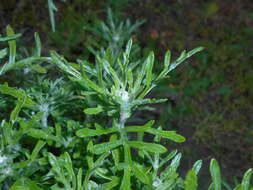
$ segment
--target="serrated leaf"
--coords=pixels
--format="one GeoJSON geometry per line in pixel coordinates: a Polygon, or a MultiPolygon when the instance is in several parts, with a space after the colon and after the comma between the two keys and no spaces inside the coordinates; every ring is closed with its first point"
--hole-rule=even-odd
{"type": "Polygon", "coordinates": [[[103,135],[112,133],[117,132],[117,129],[110,128],[108,129],[99,129],[93,130],[95,129],[91,129],[83,128],[85,129],[81,129],[76,132],[76,135],[80,137],[90,137],[103,135]]]}
{"type": "Polygon", "coordinates": [[[139,141],[129,141],[128,143],[131,147],[139,149],[144,150],[151,152],[158,153],[163,153],[167,151],[167,149],[163,146],[159,144],[152,143],[148,143],[139,141]]]}
{"type": "Polygon", "coordinates": [[[185,183],[184,185],[184,189],[187,190],[196,190],[198,185],[197,178],[197,176],[194,170],[190,170],[187,174],[186,178],[184,183],[185,183]]]}
{"type": "Polygon", "coordinates": [[[84,113],[91,115],[95,115],[103,111],[103,108],[100,106],[93,108],[88,108],[84,109],[84,113]]]}
{"type": "Polygon", "coordinates": [[[121,145],[122,143],[122,141],[120,140],[116,140],[118,141],[109,142],[98,144],[93,146],[93,150],[94,154],[101,154],[105,152],[109,151],[121,145]]]}
{"type": "Polygon", "coordinates": [[[212,159],[210,165],[210,171],[212,179],[214,185],[214,189],[217,190],[221,190],[221,177],[220,168],[218,162],[214,159],[212,159]]]}

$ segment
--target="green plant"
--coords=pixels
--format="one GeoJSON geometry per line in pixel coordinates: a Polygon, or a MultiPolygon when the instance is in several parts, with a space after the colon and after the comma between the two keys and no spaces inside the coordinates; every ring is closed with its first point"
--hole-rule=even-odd
{"type": "MultiPolygon", "coordinates": [[[[153,51],[146,58],[137,60],[131,56],[132,40],[128,41],[125,50],[114,53],[115,49],[111,47],[97,54],[94,64],[87,61],[80,60],[76,63],[70,62],[54,51],[50,52],[50,57],[42,57],[40,40],[36,34],[36,49],[35,54],[20,61],[16,60],[16,36],[9,26],[8,28],[7,37],[0,38],[0,41],[7,41],[9,45],[9,54],[6,48],[2,51],[5,58],[9,55],[9,59],[1,68],[1,76],[5,75],[7,71],[23,68],[34,68],[34,61],[41,68],[40,63],[45,62],[58,66],[72,82],[70,83],[62,79],[58,79],[53,82],[40,76],[31,69],[35,76],[33,83],[24,83],[23,89],[12,88],[6,83],[0,85],[0,89],[2,102],[9,99],[14,99],[15,108],[11,110],[9,119],[3,118],[1,123],[0,178],[1,188],[14,190],[23,189],[39,190],[43,189],[92,190],[104,190],[115,189],[128,190],[132,189],[157,190],[178,189],[195,190],[198,186],[198,174],[202,164],[201,160],[196,161],[192,168],[187,174],[185,178],[181,177],[178,170],[182,154],[176,151],[168,152],[161,139],[165,139],[180,143],[185,141],[185,138],[174,131],[163,130],[161,126],[156,126],[153,120],[149,121],[142,125],[128,122],[135,111],[146,105],[165,102],[167,99],[153,99],[146,97],[154,88],[185,60],[203,49],[202,47],[196,48],[188,52],[184,50],[175,61],[171,61],[171,51],[166,52],[162,71],[158,73],[154,72],[155,61],[153,51]],[[83,111],[80,115],[86,117],[75,121],[73,112],[65,113],[79,106],[80,100],[87,102],[81,104],[83,111]],[[68,102],[76,100],[74,105],[68,102]],[[73,153],[72,160],[69,153],[73,153]]],[[[218,162],[212,158],[210,165],[211,181],[209,189],[220,190],[223,186],[218,162]]],[[[250,180],[253,170],[249,169],[245,174],[241,182],[235,189],[249,190],[252,186],[250,180]]]]}

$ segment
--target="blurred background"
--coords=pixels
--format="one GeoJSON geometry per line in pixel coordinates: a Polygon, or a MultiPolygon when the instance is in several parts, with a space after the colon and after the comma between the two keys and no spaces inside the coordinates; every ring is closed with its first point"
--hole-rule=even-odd
{"type": "Polygon", "coordinates": [[[195,160],[202,159],[206,168],[202,169],[200,180],[205,184],[205,179],[209,177],[208,167],[210,159],[214,157],[218,160],[221,166],[224,179],[231,183],[235,183],[236,178],[239,179],[248,168],[253,167],[253,49],[253,0],[116,0],[67,0],[63,1],[55,0],[54,3],[58,10],[54,12],[55,32],[52,31],[47,0],[0,0],[0,29],[2,34],[9,23],[16,31],[24,34],[19,43],[20,51],[26,52],[21,46],[29,47],[34,41],[33,36],[34,32],[39,32],[43,43],[43,54],[47,55],[49,50],[55,49],[62,54],[69,60],[74,61],[78,58],[94,59],[89,47],[97,42],[97,37],[91,33],[90,28],[95,26],[101,20],[107,20],[106,11],[109,6],[118,20],[124,20],[128,18],[133,22],[138,21],[145,21],[136,31],[132,33],[132,37],[140,49],[139,57],[151,50],[155,51],[157,61],[156,66],[158,70],[162,65],[163,56],[167,49],[171,49],[174,60],[184,49],[190,50],[198,46],[204,46],[205,50],[192,58],[172,73],[170,78],[162,82],[158,88],[149,96],[166,97],[169,101],[161,105],[154,105],[155,110],[137,112],[135,116],[144,120],[155,119],[164,129],[176,130],[187,138],[186,142],[180,145],[168,144],[169,151],[176,148],[183,152],[183,163],[181,167],[183,173],[191,167],[195,160]]]}

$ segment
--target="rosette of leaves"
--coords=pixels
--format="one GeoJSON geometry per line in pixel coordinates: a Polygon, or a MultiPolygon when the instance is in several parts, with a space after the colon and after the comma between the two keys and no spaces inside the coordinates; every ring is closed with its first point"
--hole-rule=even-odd
{"type": "MultiPolygon", "coordinates": [[[[152,51],[144,61],[139,61],[131,62],[130,58],[130,54],[132,46],[132,39],[127,44],[126,49],[122,54],[118,56],[116,64],[105,54],[102,57],[100,53],[96,57],[96,62],[94,66],[86,61],[79,61],[79,66],[74,66],[55,52],[51,52],[52,63],[56,64],[62,70],[68,74],[70,79],[78,83],[84,90],[83,94],[87,96],[92,96],[97,102],[96,107],[88,108],[84,109],[84,113],[93,115],[103,112],[110,116],[112,121],[112,126],[102,126],[95,124],[95,129],[87,128],[81,129],[77,131],[76,136],[90,138],[103,135],[110,135],[110,141],[93,145],[89,151],[95,155],[100,155],[112,151],[116,151],[118,156],[114,157],[115,163],[118,167],[115,172],[119,175],[123,175],[119,189],[131,189],[131,179],[136,175],[132,168],[135,164],[135,160],[132,155],[132,149],[139,149],[154,153],[163,153],[167,151],[165,147],[156,143],[150,143],[139,140],[128,140],[128,133],[148,133],[177,142],[182,142],[186,139],[174,131],[166,131],[154,128],[154,121],[150,121],[142,126],[126,126],[127,120],[138,107],[148,104],[159,103],[166,101],[166,99],[153,99],[145,98],[148,93],[156,86],[160,80],[168,76],[168,73],[174,69],[185,60],[194,54],[202,50],[202,46],[188,52],[184,51],[181,54],[175,61],[171,62],[171,53],[167,50],[164,61],[164,68],[159,74],[153,73],[154,61],[154,55],[152,51]],[[123,168],[118,165],[124,164],[123,168]]],[[[110,48],[106,52],[111,55],[110,48]]]]}

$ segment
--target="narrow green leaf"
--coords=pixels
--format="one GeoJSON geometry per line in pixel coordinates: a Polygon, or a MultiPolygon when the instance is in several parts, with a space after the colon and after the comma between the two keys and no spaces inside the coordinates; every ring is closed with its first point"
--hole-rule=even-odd
{"type": "MultiPolygon", "coordinates": [[[[10,87],[9,87],[7,83],[3,84],[5,85],[0,85],[0,92],[4,94],[10,95],[14,97],[19,99],[23,99],[24,96],[26,96],[23,90],[10,87]]],[[[35,104],[34,100],[33,102],[31,98],[27,97],[26,97],[25,101],[24,106],[29,106],[27,107],[35,105],[35,104]]]]}
{"type": "Polygon", "coordinates": [[[91,115],[95,115],[103,111],[103,108],[100,106],[93,108],[88,108],[84,109],[84,113],[91,115]]]}
{"type": "Polygon", "coordinates": [[[133,172],[137,179],[138,179],[143,183],[149,185],[151,185],[151,179],[147,174],[144,168],[140,165],[136,163],[134,163],[132,167],[131,165],[131,168],[133,172]]]}
{"type": "MultiPolygon", "coordinates": [[[[9,48],[9,52],[10,50],[9,54],[9,58],[8,65],[13,65],[11,64],[15,63],[16,51],[16,41],[14,40],[10,40],[9,42],[8,40],[9,48]]],[[[6,30],[7,36],[13,36],[14,34],[14,33],[13,29],[9,26],[7,26],[6,30]]]]}
{"type": "Polygon", "coordinates": [[[26,95],[24,94],[22,98],[19,98],[18,102],[15,107],[13,111],[11,112],[10,119],[13,123],[14,122],[17,120],[19,113],[24,105],[26,100],[26,95]]]}
{"type": "Polygon", "coordinates": [[[77,178],[77,190],[83,190],[82,179],[82,172],[83,174],[81,167],[78,171],[77,178]]]}
{"type": "Polygon", "coordinates": [[[147,104],[153,104],[166,102],[168,99],[137,99],[139,100],[135,100],[132,102],[132,106],[137,106],[147,104]]]}
{"type": "Polygon", "coordinates": [[[55,23],[54,12],[57,12],[58,10],[54,4],[53,0],[48,0],[48,7],[50,19],[51,27],[53,32],[55,32],[55,23]]]}
{"type": "MultiPolygon", "coordinates": [[[[112,154],[115,166],[117,167],[119,165],[120,159],[120,155],[119,148],[114,149],[112,150],[112,154]]],[[[117,141],[118,138],[116,134],[112,134],[114,135],[111,135],[110,140],[110,142],[114,142],[117,141]]]]}
{"type": "Polygon", "coordinates": [[[112,128],[106,129],[95,129],[97,130],[85,128],[83,129],[81,129],[76,132],[76,135],[80,137],[85,137],[98,136],[112,133],[117,132],[117,129],[112,128]]]}
{"type": "Polygon", "coordinates": [[[149,88],[151,85],[152,79],[153,81],[152,71],[154,63],[154,54],[155,53],[151,52],[148,57],[146,61],[147,62],[146,65],[146,88],[149,88]]]}
{"type": "Polygon", "coordinates": [[[250,170],[247,170],[243,177],[241,185],[242,185],[242,190],[249,190],[250,184],[251,176],[253,172],[253,169],[248,169],[250,170]]]}
{"type": "Polygon", "coordinates": [[[36,49],[35,56],[41,56],[41,41],[39,36],[37,32],[34,34],[34,36],[36,44],[36,48],[35,51],[36,49]]]}
{"type": "Polygon", "coordinates": [[[31,159],[33,161],[35,161],[36,157],[37,158],[39,151],[43,148],[46,143],[43,141],[39,140],[36,145],[32,152],[30,160],[31,159]]]}
{"type": "Polygon", "coordinates": [[[121,145],[122,143],[122,141],[120,140],[118,140],[113,142],[109,142],[98,144],[93,146],[93,152],[96,154],[101,154],[105,152],[109,151],[121,145]]]}
{"type": "Polygon", "coordinates": [[[196,48],[195,48],[187,53],[187,58],[188,58],[197,53],[203,50],[205,48],[203,47],[198,47],[196,48]]]}
{"type": "Polygon", "coordinates": [[[152,120],[148,122],[144,125],[142,126],[128,126],[125,128],[126,132],[145,132],[153,126],[154,122],[154,120],[152,120]]]}
{"type": "Polygon", "coordinates": [[[210,171],[212,179],[214,185],[214,189],[217,190],[221,190],[221,177],[220,168],[218,162],[214,159],[212,159],[210,165],[210,171]]]}
{"type": "Polygon", "coordinates": [[[194,170],[196,174],[198,174],[202,166],[202,160],[199,160],[195,162],[193,166],[192,170],[194,170]]]}
{"type": "Polygon", "coordinates": [[[120,188],[120,190],[131,190],[131,170],[130,168],[126,168],[125,170],[124,168],[124,174],[122,182],[120,188]]]}
{"type": "Polygon", "coordinates": [[[174,131],[167,131],[156,129],[151,128],[149,129],[145,132],[151,133],[151,134],[159,136],[163,138],[169,139],[175,142],[184,142],[185,140],[186,139],[182,136],[178,134],[174,131]]]}
{"type": "Polygon", "coordinates": [[[111,181],[103,184],[101,189],[104,190],[110,190],[117,186],[118,185],[120,181],[118,177],[113,176],[111,181]]]}
{"type": "Polygon", "coordinates": [[[18,180],[11,186],[10,190],[42,190],[36,183],[28,178],[22,178],[18,180]]]}
{"type": "Polygon", "coordinates": [[[128,143],[131,147],[139,149],[148,151],[158,153],[163,153],[167,151],[167,149],[163,146],[159,144],[152,143],[148,143],[139,141],[129,141],[128,143]]]}
{"type": "Polygon", "coordinates": [[[176,156],[177,152],[177,150],[175,150],[171,152],[164,158],[162,160],[160,163],[159,167],[161,167],[170,160],[176,156]]]}
{"type": "Polygon", "coordinates": [[[196,190],[198,185],[197,176],[194,170],[190,170],[187,174],[185,181],[185,185],[184,189],[187,190],[196,190]]]}
{"type": "Polygon", "coordinates": [[[21,34],[13,34],[15,35],[11,35],[6,37],[0,37],[0,42],[11,41],[9,40],[14,40],[22,36],[21,34]]]}
{"type": "Polygon", "coordinates": [[[0,51],[0,59],[4,58],[7,54],[8,52],[7,53],[8,49],[6,48],[2,49],[0,51]]]}

